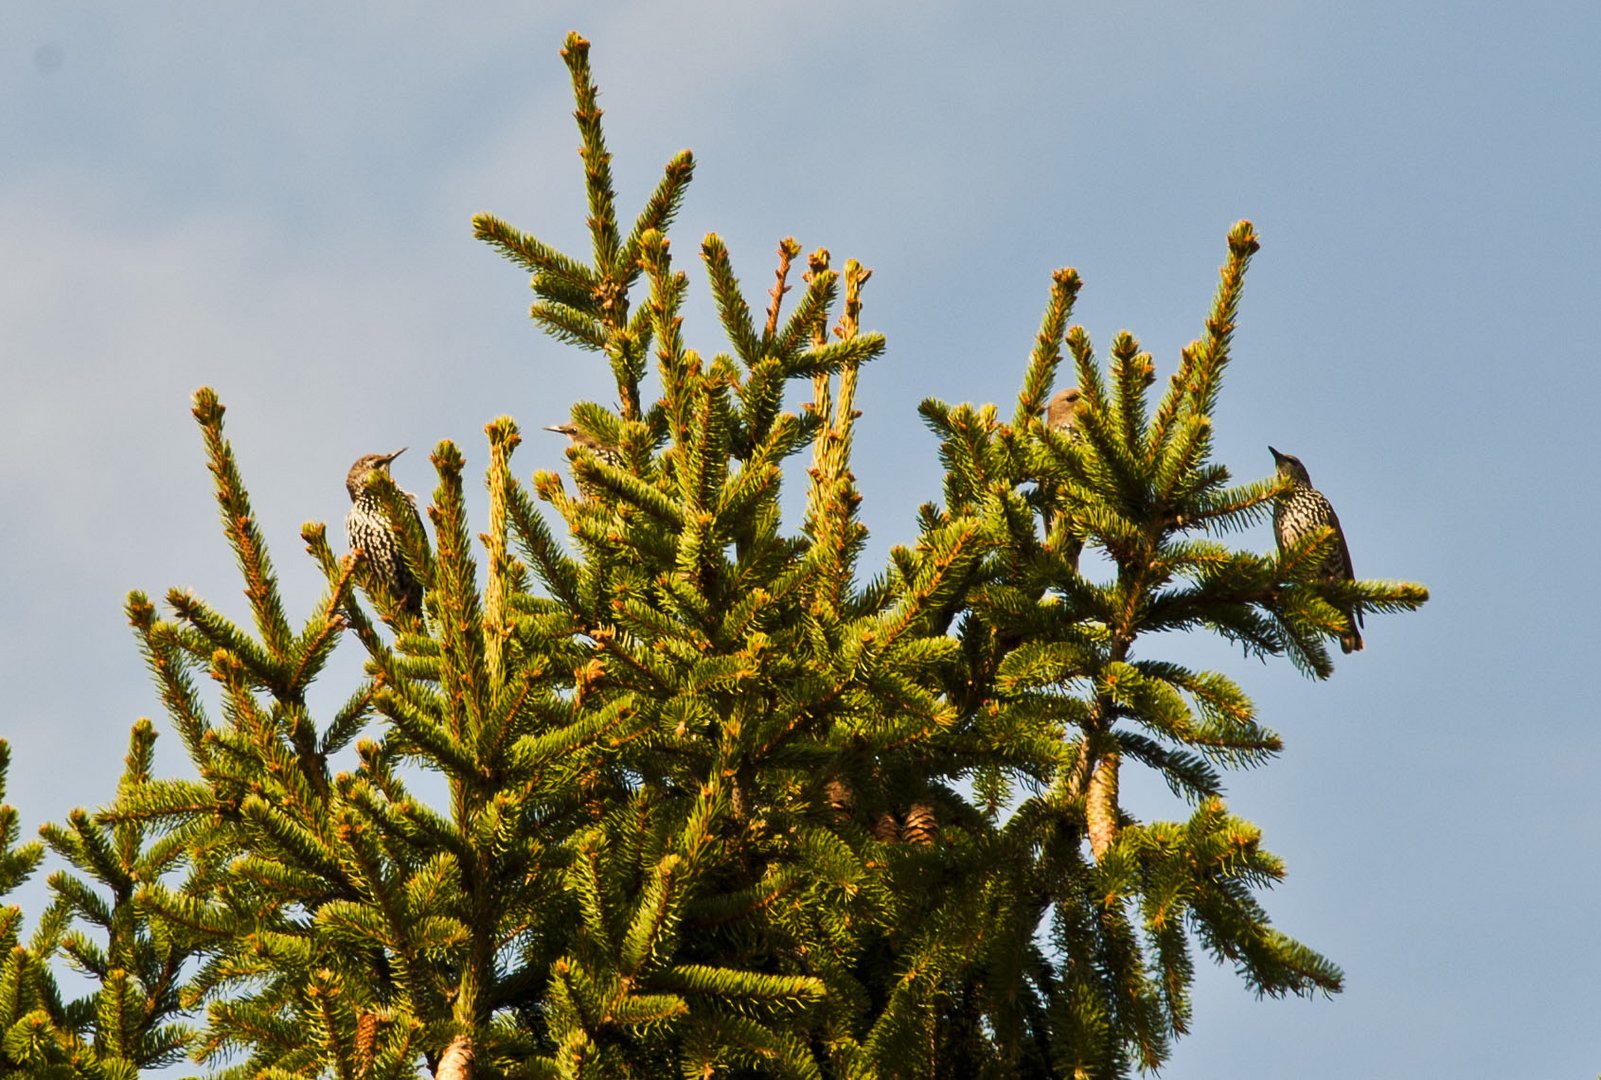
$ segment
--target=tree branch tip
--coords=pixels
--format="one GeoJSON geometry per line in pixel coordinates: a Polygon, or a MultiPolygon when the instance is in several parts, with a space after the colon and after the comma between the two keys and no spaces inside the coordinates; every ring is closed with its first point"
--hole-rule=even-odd
{"type": "Polygon", "coordinates": [[[1241,219],[1229,232],[1229,243],[1231,252],[1240,256],[1253,254],[1260,249],[1260,242],[1251,221],[1247,219],[1241,219]]]}
{"type": "Polygon", "coordinates": [[[221,420],[226,408],[220,401],[216,391],[212,387],[202,386],[196,390],[192,396],[192,413],[199,422],[209,425],[221,420]]]}
{"type": "Polygon", "coordinates": [[[521,438],[519,428],[515,420],[507,414],[496,418],[485,425],[485,432],[492,444],[505,443],[510,449],[520,444],[521,438]]]}

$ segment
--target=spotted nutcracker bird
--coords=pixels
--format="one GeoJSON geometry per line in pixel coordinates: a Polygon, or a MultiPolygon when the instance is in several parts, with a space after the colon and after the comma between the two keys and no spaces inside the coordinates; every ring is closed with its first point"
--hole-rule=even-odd
{"type": "Polygon", "coordinates": [[[559,425],[547,426],[545,430],[564,435],[570,440],[571,445],[587,448],[595,453],[608,464],[619,467],[624,463],[619,448],[604,443],[581,430],[574,424],[566,423],[559,425]]]}
{"type": "MultiPolygon", "coordinates": [[[[1274,530],[1280,552],[1292,546],[1314,530],[1327,526],[1332,528],[1335,540],[1323,567],[1324,577],[1331,582],[1352,581],[1354,576],[1349,549],[1335,511],[1327,498],[1312,486],[1307,470],[1298,458],[1280,452],[1269,446],[1277,465],[1278,473],[1291,479],[1294,486],[1276,500],[1273,516],[1274,530]]],[[[1364,648],[1358,627],[1362,625],[1361,611],[1353,608],[1345,611],[1349,629],[1340,635],[1341,649],[1347,654],[1364,648]]]]}
{"type": "MultiPolygon", "coordinates": [[[[423,587],[403,558],[400,541],[378,497],[367,489],[367,479],[374,471],[387,470],[391,462],[405,451],[404,447],[391,453],[364,455],[353,464],[347,474],[346,485],[353,504],[345,520],[350,547],[362,549],[370,573],[385,586],[404,611],[414,615],[422,614],[423,587]]],[[[420,529],[422,521],[417,513],[415,496],[408,492],[402,492],[410,504],[420,529]]]]}

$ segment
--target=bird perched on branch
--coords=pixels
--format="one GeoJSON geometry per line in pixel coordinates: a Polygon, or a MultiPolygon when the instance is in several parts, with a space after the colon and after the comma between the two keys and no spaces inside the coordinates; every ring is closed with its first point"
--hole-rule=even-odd
{"type": "MultiPolygon", "coordinates": [[[[1044,411],[1045,424],[1050,429],[1062,432],[1074,441],[1082,437],[1076,425],[1083,406],[1081,390],[1075,386],[1061,389],[1051,396],[1044,411]]],[[[1054,486],[1042,485],[1042,496],[1047,502],[1042,518],[1047,537],[1051,535],[1059,513],[1050,505],[1055,499],[1054,486]]],[[[1075,568],[1083,547],[1083,538],[1079,536],[1063,536],[1059,542],[1059,550],[1075,568]]]]}
{"type": "Polygon", "coordinates": [[[1075,431],[1077,418],[1081,402],[1081,391],[1076,387],[1069,387],[1061,390],[1052,396],[1046,408],[1045,417],[1046,425],[1053,429],[1071,433],[1075,431]]]}
{"type": "MultiPolygon", "coordinates": [[[[349,544],[362,551],[370,574],[383,585],[404,611],[416,615],[422,614],[423,586],[404,559],[400,540],[386,513],[382,502],[367,486],[368,476],[377,471],[387,471],[391,462],[407,449],[403,447],[389,454],[367,454],[356,460],[347,473],[346,486],[353,503],[346,520],[349,544]]],[[[421,518],[417,513],[415,495],[402,491],[421,529],[421,518]]]]}
{"type": "MultiPolygon", "coordinates": [[[[1352,581],[1354,577],[1350,553],[1337,516],[1328,499],[1312,485],[1307,470],[1298,458],[1282,453],[1269,446],[1276,463],[1278,473],[1291,479],[1294,486],[1276,500],[1273,516],[1275,536],[1281,552],[1321,527],[1333,528],[1334,542],[1323,565],[1323,575],[1330,582],[1352,581]]],[[[1341,650],[1347,654],[1363,649],[1363,642],[1358,628],[1362,625],[1361,611],[1353,608],[1345,610],[1349,629],[1340,635],[1341,650]]]]}
{"type": "Polygon", "coordinates": [[[548,426],[545,430],[568,436],[572,445],[583,447],[592,451],[608,464],[615,466],[621,466],[623,462],[619,448],[602,442],[570,423],[548,426]]]}

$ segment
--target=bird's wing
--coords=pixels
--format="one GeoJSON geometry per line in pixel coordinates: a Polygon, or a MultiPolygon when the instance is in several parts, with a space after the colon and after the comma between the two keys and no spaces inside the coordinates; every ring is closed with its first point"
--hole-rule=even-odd
{"type": "MultiPolygon", "coordinates": [[[[1350,551],[1338,518],[1331,508],[1330,513],[1330,520],[1338,542],[1344,575],[1347,580],[1355,580],[1350,551]]],[[[1360,608],[1354,608],[1353,614],[1358,627],[1364,626],[1360,608]]]]}

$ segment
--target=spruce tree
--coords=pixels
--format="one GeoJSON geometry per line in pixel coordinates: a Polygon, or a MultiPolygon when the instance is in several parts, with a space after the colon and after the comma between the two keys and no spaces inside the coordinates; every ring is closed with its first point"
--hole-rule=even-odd
{"type": "MultiPolygon", "coordinates": [[[[226,537],[247,587],[248,627],[186,592],[129,597],[128,613],[196,778],[153,779],[150,725],[136,726],[126,775],[114,802],[45,832],[50,845],[110,893],[63,874],[32,949],[12,948],[0,979],[8,1067],[122,1078],[188,1047],[215,1077],[313,1078],[468,1077],[1116,1077],[1161,1065],[1189,1024],[1194,942],[1266,995],[1335,993],[1336,965],[1272,927],[1259,899],[1284,869],[1224,801],[1223,770],[1268,762],[1282,746],[1231,678],[1159,659],[1154,633],[1207,632],[1325,679],[1348,612],[1406,611],[1427,599],[1418,585],[1324,579],[1329,530],[1267,555],[1225,542],[1269,513],[1286,484],[1274,477],[1237,484],[1212,456],[1212,426],[1255,232],[1235,225],[1211,310],[1154,404],[1155,364],[1128,333],[1114,339],[1104,366],[1070,316],[1080,277],[1057,272],[1014,410],[923,402],[946,471],[942,499],[921,508],[916,537],[864,582],[865,533],[851,465],[858,379],[887,343],[861,326],[868,269],[783,240],[766,306],[749,298],[716,234],[698,249],[728,348],[706,359],[685,342],[681,314],[689,285],[667,236],[694,169],[681,152],[626,232],[620,223],[586,41],[571,34],[562,51],[574,83],[593,250],[575,258],[487,214],[474,219],[477,235],[531,275],[534,323],[610,366],[619,405],[574,404],[569,474],[515,475],[518,426],[505,416],[487,425],[488,519],[476,545],[464,505],[466,458],[451,441],[439,443],[426,529],[385,474],[370,477],[426,597],[419,617],[367,582],[359,554],[336,556],[318,522],[301,530],[327,590],[292,623],[212,390],[194,397],[226,537]],[[1192,808],[1183,821],[1140,821],[1119,796],[1122,769],[1151,768],[1192,808]],[[365,675],[331,717],[314,716],[307,690],[346,639],[365,651],[365,675]],[[92,1004],[62,1004],[45,961],[59,951],[100,985],[92,1004]],[[796,463],[807,469],[804,520],[786,529],[779,490],[796,463]],[[1072,425],[1048,427],[1041,414],[1058,383],[1081,391],[1072,425]],[[449,798],[435,807],[412,791],[421,774],[441,777],[449,798]]],[[[0,887],[26,875],[42,856],[5,817],[0,887]]]]}

